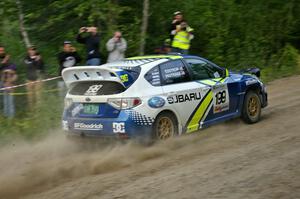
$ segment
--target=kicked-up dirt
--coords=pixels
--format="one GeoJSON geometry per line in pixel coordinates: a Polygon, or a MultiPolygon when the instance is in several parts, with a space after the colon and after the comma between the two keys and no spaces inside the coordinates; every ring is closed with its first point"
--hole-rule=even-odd
{"type": "Polygon", "coordinates": [[[50,198],[60,199],[107,198],[139,198],[155,199],[160,198],[180,199],[201,198],[209,199],[218,198],[239,199],[243,198],[280,199],[295,199],[300,198],[300,87],[300,76],[295,76],[274,81],[268,85],[269,105],[262,113],[262,119],[259,123],[248,125],[237,119],[207,128],[197,133],[180,137],[158,143],[150,147],[144,147],[130,142],[126,143],[99,143],[97,147],[79,146],[67,140],[61,132],[56,132],[41,141],[28,143],[28,142],[17,141],[0,149],[0,199],[21,198],[33,199],[50,198]]]}

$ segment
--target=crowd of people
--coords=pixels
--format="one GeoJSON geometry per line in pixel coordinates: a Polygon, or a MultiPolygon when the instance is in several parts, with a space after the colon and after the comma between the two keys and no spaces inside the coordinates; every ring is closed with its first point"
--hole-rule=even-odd
{"type": "MultiPolygon", "coordinates": [[[[190,47],[190,43],[193,38],[193,30],[183,18],[183,14],[179,11],[174,13],[174,14],[169,31],[169,38],[166,39],[163,46],[155,50],[155,53],[163,54],[171,52],[187,54],[190,47]]],[[[40,99],[40,89],[42,85],[41,79],[43,79],[45,72],[44,62],[42,57],[35,46],[31,46],[27,48],[27,53],[23,63],[26,69],[26,78],[27,82],[26,87],[29,107],[32,107],[40,99]]],[[[16,65],[12,62],[9,54],[5,51],[5,47],[0,44],[0,69],[1,75],[0,88],[2,88],[3,102],[3,115],[7,117],[13,117],[15,113],[14,100],[12,93],[14,92],[13,86],[14,86],[18,77],[16,70],[16,65]]],[[[78,32],[76,39],[77,42],[85,46],[86,50],[85,65],[90,66],[97,66],[102,64],[100,49],[100,36],[97,27],[81,27],[78,32]]],[[[64,41],[62,51],[58,53],[57,58],[59,66],[58,69],[58,76],[61,76],[62,72],[65,68],[73,67],[78,65],[82,62],[82,58],[77,52],[71,41],[64,41]]],[[[106,43],[106,48],[108,52],[107,62],[112,62],[124,59],[127,47],[127,43],[120,31],[116,31],[110,39],[106,43]]],[[[64,81],[59,81],[58,86],[61,90],[64,86],[64,81]]]]}

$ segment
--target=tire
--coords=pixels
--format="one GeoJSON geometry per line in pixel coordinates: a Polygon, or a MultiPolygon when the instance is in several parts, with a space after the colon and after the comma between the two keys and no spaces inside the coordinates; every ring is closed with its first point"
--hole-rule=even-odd
{"type": "Polygon", "coordinates": [[[261,101],[259,96],[258,93],[251,90],[247,92],[245,97],[241,116],[244,122],[251,124],[255,123],[259,121],[261,117],[261,101]]]}
{"type": "Polygon", "coordinates": [[[156,140],[165,140],[171,137],[178,135],[178,125],[176,117],[171,113],[169,112],[164,112],[160,114],[159,114],[156,119],[153,126],[152,138],[153,138],[156,140]]]}

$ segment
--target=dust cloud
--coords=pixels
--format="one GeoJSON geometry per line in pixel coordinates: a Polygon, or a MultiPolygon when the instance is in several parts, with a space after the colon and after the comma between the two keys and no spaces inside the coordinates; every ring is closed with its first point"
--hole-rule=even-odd
{"type": "Polygon", "coordinates": [[[160,157],[165,155],[171,150],[185,145],[184,138],[180,141],[175,139],[168,141],[163,144],[159,143],[151,147],[147,147],[132,141],[127,141],[123,143],[109,140],[88,140],[90,141],[68,139],[63,132],[58,131],[41,140],[32,142],[19,140],[0,148],[0,165],[2,171],[0,175],[0,198],[18,198],[29,193],[37,193],[42,190],[51,188],[70,180],[87,176],[107,173],[119,170],[141,162],[160,157]]]}

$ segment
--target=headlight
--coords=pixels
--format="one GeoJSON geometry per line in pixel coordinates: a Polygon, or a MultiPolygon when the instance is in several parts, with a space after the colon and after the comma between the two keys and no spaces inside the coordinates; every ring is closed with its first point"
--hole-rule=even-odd
{"type": "Polygon", "coordinates": [[[263,89],[264,93],[267,93],[267,89],[266,86],[263,86],[263,89]]]}
{"type": "Polygon", "coordinates": [[[64,101],[64,105],[65,109],[67,109],[73,104],[73,100],[70,98],[65,98],[64,101]]]}

